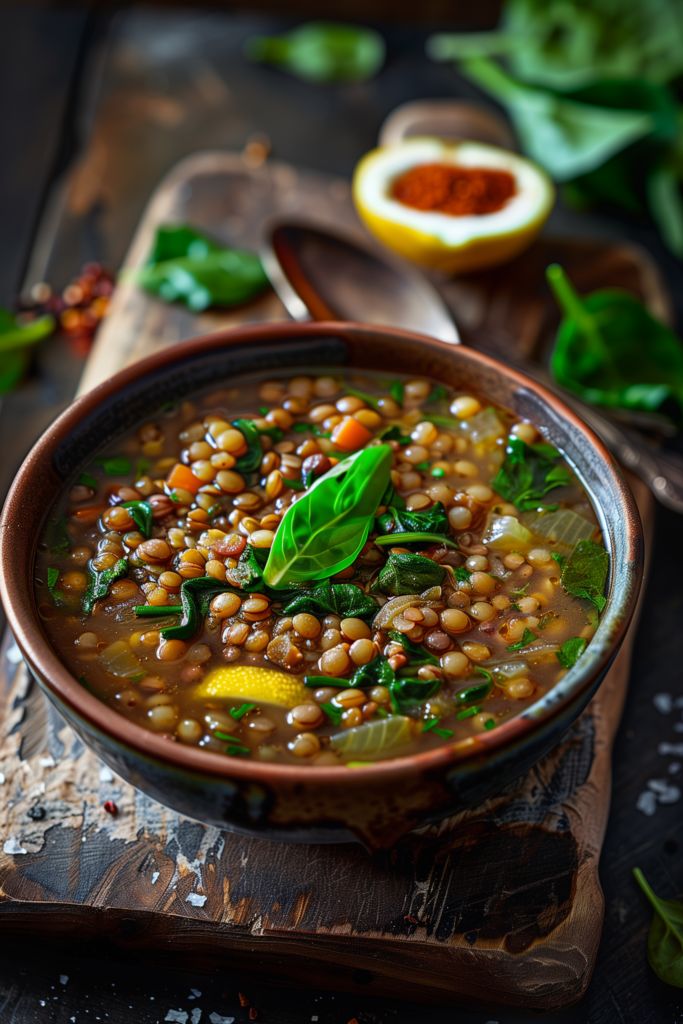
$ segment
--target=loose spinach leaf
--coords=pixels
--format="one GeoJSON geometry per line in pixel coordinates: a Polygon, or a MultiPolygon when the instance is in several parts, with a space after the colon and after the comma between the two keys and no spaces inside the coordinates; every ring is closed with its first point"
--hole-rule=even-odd
{"type": "MultiPolygon", "coordinates": [[[[402,406],[405,398],[405,385],[403,381],[396,380],[391,383],[389,387],[389,393],[391,397],[398,405],[402,406]]],[[[400,428],[391,428],[395,430],[400,428]]]]}
{"type": "Polygon", "coordinates": [[[151,534],[153,522],[153,508],[148,502],[137,500],[123,503],[123,507],[129,510],[132,517],[140,532],[144,537],[149,538],[151,534]]]}
{"type": "Polygon", "coordinates": [[[556,656],[561,665],[565,668],[569,669],[574,665],[587,646],[587,642],[585,638],[575,637],[565,641],[556,652],[556,656]]]}
{"type": "Polygon", "coordinates": [[[206,235],[186,225],[163,225],[157,229],[154,243],[146,265],[134,275],[140,286],[169,302],[181,301],[196,313],[211,307],[230,307],[247,301],[268,287],[268,281],[259,258],[253,253],[221,246],[206,235]]]}
{"type": "Polygon", "coordinates": [[[379,534],[415,532],[448,534],[449,528],[449,522],[445,509],[441,502],[436,502],[432,507],[424,511],[414,511],[407,509],[400,509],[392,506],[376,520],[376,529],[379,534]]]}
{"type": "Polygon", "coordinates": [[[394,642],[399,643],[410,657],[410,665],[417,667],[430,664],[435,665],[439,664],[439,659],[433,655],[423,646],[413,643],[411,640],[398,630],[389,630],[388,635],[394,642]]]}
{"type": "Polygon", "coordinates": [[[163,639],[173,639],[190,640],[197,632],[204,618],[208,612],[208,607],[212,598],[219,594],[229,592],[241,594],[241,591],[228,585],[224,582],[208,576],[194,578],[186,580],[181,585],[180,596],[182,611],[182,618],[179,624],[162,629],[160,633],[163,639]]]}
{"type": "Polygon", "coordinates": [[[232,426],[242,433],[248,446],[248,451],[237,459],[235,467],[238,472],[247,474],[253,472],[259,468],[263,455],[263,450],[260,438],[260,432],[252,421],[244,418],[239,418],[232,421],[232,426]]]}
{"type": "Polygon", "coordinates": [[[344,583],[334,584],[327,580],[322,583],[300,592],[283,608],[283,614],[290,616],[303,612],[315,614],[336,614],[343,618],[349,617],[366,618],[374,617],[378,609],[377,601],[354,584],[344,583]]]}
{"type": "Polygon", "coordinates": [[[407,446],[412,443],[412,438],[402,432],[400,427],[395,425],[384,428],[378,435],[379,439],[386,441],[396,440],[403,447],[407,446]]]}
{"type": "Polygon", "coordinates": [[[336,726],[340,724],[344,709],[335,705],[330,702],[324,702],[319,705],[321,709],[332,724],[336,726]]]}
{"type": "Polygon", "coordinates": [[[101,466],[107,476],[124,476],[130,474],[131,470],[131,462],[126,456],[112,456],[99,458],[95,460],[97,464],[101,466]]]}
{"type": "Polygon", "coordinates": [[[92,611],[96,601],[106,597],[113,582],[127,575],[129,565],[126,558],[120,558],[111,568],[104,570],[96,570],[88,565],[89,582],[82,600],[82,610],[88,616],[92,611]]]}
{"type": "Polygon", "coordinates": [[[390,698],[393,709],[400,713],[408,708],[417,706],[435,694],[440,688],[442,680],[399,677],[395,678],[389,685],[390,698]]]}
{"type": "Polygon", "coordinates": [[[589,540],[580,540],[575,546],[562,569],[561,580],[562,587],[571,596],[591,601],[600,613],[606,604],[604,593],[609,567],[609,555],[602,546],[589,540]]]}
{"type": "Polygon", "coordinates": [[[48,590],[56,607],[60,607],[65,604],[65,596],[63,592],[57,589],[57,585],[61,571],[55,567],[48,567],[46,581],[48,590]]]}
{"type": "Polygon", "coordinates": [[[469,583],[471,579],[472,572],[464,566],[459,566],[454,569],[454,573],[455,579],[459,582],[469,583]]]}
{"type": "Polygon", "coordinates": [[[406,532],[404,533],[392,533],[376,536],[374,539],[374,543],[380,546],[402,546],[416,543],[423,546],[428,545],[439,545],[455,549],[459,548],[457,542],[446,536],[440,533],[422,532],[406,532]]]}
{"type": "Polygon", "coordinates": [[[456,693],[456,701],[460,704],[468,704],[477,703],[484,700],[489,694],[493,686],[493,680],[491,674],[486,674],[490,677],[481,683],[476,683],[466,687],[456,693]]]}
{"type": "Polygon", "coordinates": [[[542,508],[549,509],[553,506],[542,503],[542,498],[553,489],[572,483],[569,469],[562,462],[562,456],[553,446],[543,443],[529,445],[516,436],[509,436],[505,459],[500,469],[491,482],[491,486],[506,500],[511,502],[521,511],[528,511],[542,508]]]}
{"type": "Polygon", "coordinates": [[[396,677],[395,673],[387,659],[383,657],[377,657],[365,665],[358,667],[350,678],[315,675],[306,675],[303,680],[306,686],[312,688],[331,686],[342,688],[361,688],[371,686],[382,685],[389,687],[396,677]]]}
{"type": "Polygon", "coordinates": [[[241,554],[235,567],[227,570],[227,581],[243,591],[249,592],[254,591],[267,590],[263,580],[263,571],[268,555],[268,550],[256,548],[252,545],[247,544],[241,554]]]}
{"type": "Polygon", "coordinates": [[[655,912],[648,937],[648,960],[653,970],[662,981],[675,987],[683,988],[683,900],[661,899],[655,894],[639,868],[635,868],[633,872],[639,886],[651,904],[655,912]]]}
{"type": "Polygon", "coordinates": [[[524,648],[537,639],[537,635],[529,628],[525,628],[522,636],[520,640],[505,647],[509,651],[516,651],[524,648]]]}
{"type": "Polygon", "coordinates": [[[379,444],[365,448],[342,460],[328,472],[319,477],[298,500],[289,506],[277,530],[263,574],[266,584],[276,589],[302,582],[330,577],[350,565],[362,550],[372,526],[377,508],[390,480],[390,470],[393,454],[390,445],[379,444]]]}
{"type": "Polygon", "coordinates": [[[249,59],[283,68],[301,78],[316,82],[363,81],[370,78],[378,72],[384,62],[385,48],[382,36],[369,29],[348,24],[338,24],[330,22],[311,22],[302,25],[283,35],[253,37],[247,41],[246,52],[249,59]]]}
{"type": "Polygon", "coordinates": [[[678,419],[683,415],[683,343],[674,332],[652,316],[635,297],[615,289],[600,290],[580,298],[561,267],[552,264],[547,271],[547,276],[564,316],[557,333],[549,367],[556,382],[591,403],[611,407],[665,412],[673,406],[678,419]]]}
{"type": "Polygon", "coordinates": [[[19,383],[28,365],[32,346],[52,334],[56,326],[56,320],[49,314],[27,322],[20,322],[15,315],[6,309],[0,309],[0,394],[7,393],[19,383]]]}
{"type": "Polygon", "coordinates": [[[446,569],[431,559],[421,555],[403,552],[391,554],[373,582],[371,589],[375,592],[380,592],[393,596],[419,593],[431,587],[441,585],[446,575],[446,569]]]}

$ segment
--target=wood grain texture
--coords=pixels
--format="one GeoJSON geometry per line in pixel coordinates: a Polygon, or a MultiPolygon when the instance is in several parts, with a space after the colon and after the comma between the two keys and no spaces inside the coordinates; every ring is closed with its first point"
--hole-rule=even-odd
{"type": "MultiPolygon", "coordinates": [[[[549,1009],[578,1000],[588,984],[600,937],[603,903],[597,868],[609,805],[611,748],[626,690],[633,630],[600,691],[561,746],[522,779],[474,813],[461,815],[405,839],[386,858],[371,860],[357,847],[290,847],[224,833],[178,817],[104,770],[30,683],[23,666],[13,661],[15,648],[5,648],[0,677],[2,808],[0,812],[0,908],[5,932],[59,937],[78,933],[81,942],[181,957],[183,962],[248,964],[290,981],[305,981],[313,968],[319,985],[433,999],[456,995],[467,1000],[549,1009]],[[104,800],[114,800],[120,811],[114,819],[102,810],[104,800]]],[[[126,263],[132,269],[144,259],[155,223],[185,219],[240,245],[257,245],[264,217],[286,209],[350,228],[353,217],[346,183],[275,164],[251,170],[230,154],[205,154],[181,163],[152,198],[126,263]]],[[[180,338],[240,321],[281,318],[282,311],[273,295],[230,314],[195,316],[142,295],[128,278],[117,291],[110,318],[101,331],[82,385],[89,387],[124,364],[180,338]]],[[[443,290],[467,333],[529,356],[547,342],[553,316],[541,287],[530,292],[528,281],[540,279],[519,262],[508,269],[448,283],[443,290]]],[[[660,313],[667,304],[650,266],[633,249],[545,240],[521,261],[559,258],[583,288],[606,282],[634,286],[660,313]]],[[[649,522],[649,496],[637,494],[649,522]]]]}

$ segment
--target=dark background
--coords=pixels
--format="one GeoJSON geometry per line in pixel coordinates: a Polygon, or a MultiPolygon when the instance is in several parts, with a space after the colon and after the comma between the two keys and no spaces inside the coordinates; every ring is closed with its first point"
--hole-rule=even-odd
{"type": "MultiPolygon", "coordinates": [[[[497,4],[421,0],[417,13],[408,3],[349,0],[342,3],[265,3],[228,7],[15,5],[1,10],[0,119],[0,305],[11,305],[20,290],[45,277],[60,288],[91,258],[115,270],[123,257],[141,210],[162,174],[181,157],[200,148],[240,149],[252,133],[266,132],[277,158],[348,176],[359,156],[373,145],[382,119],[399,103],[416,98],[475,95],[448,66],[432,64],[424,55],[424,39],[436,27],[485,28],[495,23],[497,4]],[[246,35],[290,27],[300,13],[372,20],[386,36],[388,65],[369,86],[312,86],[245,62],[240,49],[246,35]]],[[[587,997],[578,1006],[554,1015],[511,1014],[494,1006],[471,1011],[453,1005],[431,1008],[318,992],[314,976],[306,993],[271,989],[267,979],[187,973],[158,964],[69,955],[69,950],[19,945],[0,927],[0,1024],[77,1024],[99,1020],[117,1024],[161,1024],[170,1009],[202,1010],[199,1024],[209,1023],[211,1013],[248,1020],[236,993],[247,991],[263,1022],[344,1024],[355,1017],[360,1024],[518,1023],[534,1020],[598,1024],[673,1024],[683,1021],[683,992],[662,985],[647,966],[645,945],[650,912],[630,877],[636,863],[663,896],[683,890],[683,802],[659,806],[651,817],[637,809],[637,800],[652,778],[676,782],[672,769],[683,757],[661,755],[658,744],[683,744],[679,714],[661,715],[652,702],[656,693],[683,694],[683,613],[681,519],[658,508],[655,529],[655,546],[624,719],[615,748],[613,802],[601,870],[606,899],[605,929],[596,971],[587,997]]],[[[32,441],[72,396],[83,364],[64,340],[45,345],[28,382],[0,405],[0,495],[32,441]]],[[[599,216],[573,215],[560,209],[553,217],[553,230],[634,239],[650,249],[675,299],[680,328],[683,312],[680,265],[662,248],[651,228],[599,216]]]]}

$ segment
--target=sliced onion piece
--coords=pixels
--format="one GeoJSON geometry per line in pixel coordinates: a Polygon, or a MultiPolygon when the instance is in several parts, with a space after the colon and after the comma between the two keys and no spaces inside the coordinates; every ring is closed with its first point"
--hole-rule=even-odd
{"type": "Polygon", "coordinates": [[[595,524],[571,510],[567,509],[562,509],[557,511],[538,514],[534,513],[525,517],[524,521],[526,526],[536,535],[571,548],[580,540],[592,538],[597,529],[595,524]]]}
{"type": "Polygon", "coordinates": [[[392,598],[385,603],[374,618],[373,625],[375,629],[385,628],[391,624],[395,618],[408,607],[431,607],[439,602],[441,595],[441,587],[436,586],[425,590],[422,594],[402,595],[392,598]]]}
{"type": "Polygon", "coordinates": [[[145,671],[141,663],[134,654],[126,641],[120,640],[113,642],[99,654],[99,660],[107,672],[119,677],[128,678],[141,677],[145,675],[145,671]]]}
{"type": "Polygon", "coordinates": [[[527,662],[523,661],[508,661],[495,664],[486,662],[496,680],[500,679],[505,680],[528,674],[529,668],[527,662]]]}
{"type": "Polygon", "coordinates": [[[471,439],[474,444],[486,442],[493,442],[506,435],[506,429],[493,409],[489,407],[484,409],[462,422],[463,430],[471,439]]]}
{"type": "Polygon", "coordinates": [[[414,726],[413,720],[405,716],[394,716],[384,719],[379,719],[333,734],[330,738],[330,745],[337,751],[346,756],[360,757],[364,759],[385,755],[388,751],[408,744],[412,738],[414,726]]]}
{"type": "Polygon", "coordinates": [[[486,530],[482,538],[482,543],[493,550],[509,552],[513,551],[522,552],[526,551],[532,546],[533,540],[532,533],[514,516],[508,515],[502,516],[492,515],[487,525],[486,530]]]}

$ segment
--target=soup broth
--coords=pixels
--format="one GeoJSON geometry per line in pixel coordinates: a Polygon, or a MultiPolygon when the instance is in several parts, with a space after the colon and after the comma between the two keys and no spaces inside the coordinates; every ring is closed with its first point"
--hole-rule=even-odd
{"type": "Polygon", "coordinates": [[[459,394],[433,381],[329,370],[216,390],[157,412],[136,429],[112,442],[68,488],[52,515],[39,550],[36,581],[39,609],[51,642],[73,674],[115,712],[173,741],[236,757],[308,765],[352,765],[449,744],[496,728],[550,690],[581,656],[599,621],[609,562],[588,496],[566,461],[528,424],[474,394],[459,394]]]}

